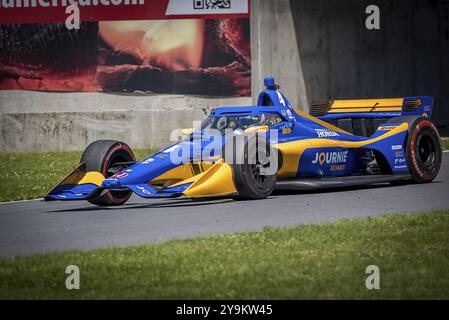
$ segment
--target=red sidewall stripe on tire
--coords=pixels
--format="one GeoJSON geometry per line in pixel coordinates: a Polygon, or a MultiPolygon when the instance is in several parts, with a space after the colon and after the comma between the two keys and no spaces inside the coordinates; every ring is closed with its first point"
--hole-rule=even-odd
{"type": "Polygon", "coordinates": [[[123,150],[130,154],[133,158],[135,161],[135,157],[131,149],[126,145],[120,143],[109,150],[107,152],[105,161],[103,162],[102,171],[101,173],[106,177],[107,171],[107,167],[109,163],[111,156],[113,153],[119,150],[123,150]]]}
{"type": "MultiPolygon", "coordinates": [[[[105,177],[106,178],[107,173],[107,169],[111,157],[115,152],[119,150],[123,150],[131,155],[135,161],[135,157],[132,151],[127,145],[119,143],[119,144],[107,151],[106,157],[102,165],[102,172],[101,172],[105,177]]],[[[121,199],[114,197],[111,191],[108,191],[104,196],[108,198],[112,203],[116,204],[121,202],[121,199]]],[[[122,196],[126,198],[127,195],[122,196]]]]}
{"type": "Polygon", "coordinates": [[[440,140],[440,137],[438,131],[433,124],[428,120],[423,120],[419,122],[418,123],[413,132],[413,134],[410,143],[410,148],[412,165],[419,175],[422,180],[428,181],[432,179],[434,177],[437,166],[436,166],[431,170],[432,171],[427,173],[422,171],[421,169],[417,162],[416,157],[415,148],[416,140],[416,136],[419,134],[423,127],[427,126],[431,128],[432,132],[436,134],[438,140],[440,140]]]}

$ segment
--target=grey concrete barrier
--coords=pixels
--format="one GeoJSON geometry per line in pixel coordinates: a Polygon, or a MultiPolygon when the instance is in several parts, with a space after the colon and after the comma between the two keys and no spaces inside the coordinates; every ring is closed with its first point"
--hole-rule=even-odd
{"type": "Polygon", "coordinates": [[[0,95],[0,152],[82,150],[91,142],[98,139],[114,139],[121,140],[136,148],[168,146],[171,130],[178,128],[192,127],[193,121],[200,121],[205,118],[210,109],[218,105],[239,105],[251,103],[251,98],[216,98],[181,96],[153,96],[117,95],[97,93],[59,93],[16,91],[2,91],[0,95]]]}

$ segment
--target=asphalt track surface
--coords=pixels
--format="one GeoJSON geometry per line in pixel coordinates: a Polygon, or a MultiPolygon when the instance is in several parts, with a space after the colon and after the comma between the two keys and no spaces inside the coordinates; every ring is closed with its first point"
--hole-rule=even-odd
{"type": "Polygon", "coordinates": [[[236,201],[229,199],[222,199],[195,201],[187,199],[170,199],[146,200],[133,196],[127,204],[120,207],[100,208],[83,201],[69,202],[46,202],[39,200],[0,204],[0,257],[7,257],[40,253],[65,251],[78,249],[83,250],[112,246],[125,246],[200,236],[262,229],[267,226],[273,227],[328,222],[336,220],[409,212],[427,212],[432,210],[449,208],[449,153],[445,153],[440,173],[433,183],[422,185],[390,186],[388,183],[362,187],[314,192],[278,192],[267,199],[255,201],[236,201]]]}

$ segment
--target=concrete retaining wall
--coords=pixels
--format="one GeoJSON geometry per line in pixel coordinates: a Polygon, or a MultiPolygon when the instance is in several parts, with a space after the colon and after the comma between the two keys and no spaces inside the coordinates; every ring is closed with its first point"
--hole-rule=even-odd
{"type": "Polygon", "coordinates": [[[202,121],[210,109],[219,105],[251,105],[251,98],[212,98],[170,95],[156,95],[152,96],[136,95],[122,95],[98,93],[60,93],[13,91],[0,91],[0,150],[4,152],[25,151],[70,150],[82,150],[91,142],[98,139],[116,139],[129,143],[132,147],[139,148],[154,146],[160,147],[168,144],[171,131],[176,128],[192,127],[193,121],[202,121]]]}
{"type": "Polygon", "coordinates": [[[287,0],[278,0],[274,1],[262,0],[251,0],[251,23],[252,57],[252,91],[254,96],[263,89],[263,78],[270,75],[275,77],[277,82],[280,86],[282,91],[289,100],[293,107],[308,112],[309,108],[308,99],[301,60],[298,49],[295,31],[295,25],[291,1],[287,0]]]}
{"type": "Polygon", "coordinates": [[[290,0],[291,7],[308,100],[328,98],[332,99],[412,96],[417,95],[429,95],[435,97],[435,106],[432,120],[441,125],[449,125],[449,1],[419,0],[301,0],[290,0]],[[380,30],[367,30],[365,26],[365,8],[372,3],[380,8],[380,30]]]}

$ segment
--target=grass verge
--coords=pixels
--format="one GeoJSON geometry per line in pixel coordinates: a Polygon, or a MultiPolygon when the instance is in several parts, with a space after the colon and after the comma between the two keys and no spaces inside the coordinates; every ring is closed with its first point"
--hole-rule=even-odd
{"type": "MultiPolygon", "coordinates": [[[[82,152],[74,151],[73,152],[23,153],[9,153],[0,155],[0,171],[2,175],[0,186],[0,201],[6,201],[39,198],[44,195],[53,187],[78,164],[81,157],[82,152]]],[[[137,159],[141,159],[156,151],[156,149],[140,149],[134,151],[137,159]]]]}
{"type": "Polygon", "coordinates": [[[261,231],[173,241],[158,244],[121,248],[110,248],[84,252],[61,253],[0,260],[0,299],[30,298],[45,299],[281,299],[449,299],[449,210],[432,213],[381,217],[336,222],[328,224],[306,225],[289,228],[269,228],[261,231]],[[69,263],[80,267],[81,290],[65,290],[66,267],[69,263]],[[377,265],[380,269],[380,290],[367,290],[364,282],[368,276],[365,272],[367,265],[377,265]]]}
{"type": "Polygon", "coordinates": [[[444,138],[446,139],[442,139],[443,150],[449,150],[449,138],[444,138]]]}

